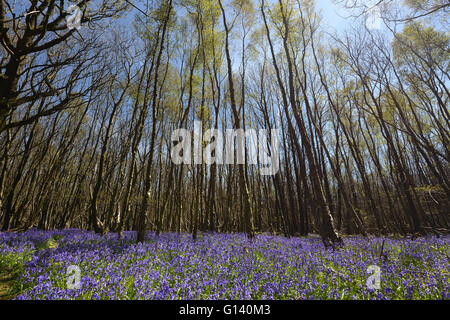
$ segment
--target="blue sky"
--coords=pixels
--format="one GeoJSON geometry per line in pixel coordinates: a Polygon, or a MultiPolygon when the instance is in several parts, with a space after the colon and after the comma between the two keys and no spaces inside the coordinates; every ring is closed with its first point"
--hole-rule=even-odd
{"type": "MultiPolygon", "coordinates": [[[[322,23],[323,23],[325,27],[329,27],[338,30],[336,31],[341,31],[348,27],[355,21],[354,18],[343,18],[348,16],[349,12],[333,2],[333,0],[316,0],[316,9],[321,11],[321,15],[323,19],[322,23]]],[[[140,7],[143,5],[139,3],[140,2],[135,0],[136,5],[140,7]]]]}
{"type": "MultiPolygon", "coordinates": [[[[365,25],[370,30],[377,30],[384,32],[387,30],[383,21],[380,17],[381,13],[377,13],[376,9],[369,11],[364,15],[359,17],[351,16],[353,15],[362,13],[357,10],[346,9],[341,5],[335,4],[333,0],[316,0],[316,11],[322,16],[322,30],[328,31],[330,33],[338,32],[336,33],[342,33],[347,30],[354,28],[358,28],[365,25]]],[[[366,0],[365,4],[369,7],[375,4],[376,1],[370,0],[366,0]]],[[[388,32],[386,33],[390,36],[393,36],[388,32]]]]}
{"type": "MultiPolygon", "coordinates": [[[[325,29],[334,29],[339,32],[350,26],[354,22],[354,18],[343,18],[348,16],[349,12],[335,4],[332,0],[316,0],[316,7],[318,11],[320,10],[322,18],[322,23],[325,29]]],[[[333,30],[327,30],[331,32],[333,30]]]]}
{"type": "MultiPolygon", "coordinates": [[[[341,32],[353,25],[356,22],[354,17],[348,17],[351,13],[350,11],[343,8],[339,5],[335,4],[333,0],[315,0],[316,4],[316,10],[321,13],[322,20],[322,24],[325,30],[331,33],[334,30],[341,32]]],[[[137,0],[131,2],[133,2],[139,7],[143,8],[143,5],[137,0]]],[[[130,15],[131,20],[133,20],[133,15],[137,13],[137,10],[133,10],[133,14],[130,15]]],[[[368,0],[369,3],[371,0],[368,0]]]]}

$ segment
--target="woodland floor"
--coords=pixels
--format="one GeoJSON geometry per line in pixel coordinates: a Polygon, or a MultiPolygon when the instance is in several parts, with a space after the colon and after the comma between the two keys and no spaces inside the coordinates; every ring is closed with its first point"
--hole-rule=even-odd
{"type": "Polygon", "coordinates": [[[343,246],[336,249],[326,249],[319,238],[288,238],[267,234],[258,234],[252,242],[243,234],[201,233],[195,241],[190,234],[164,233],[158,236],[150,231],[144,243],[136,244],[136,232],[125,232],[122,239],[118,239],[117,234],[111,233],[104,236],[82,230],[72,229],[52,231],[30,230],[24,233],[0,232],[0,299],[113,299],[126,300],[149,299],[214,299],[219,300],[238,299],[342,299],[349,300],[372,299],[404,299],[423,300],[450,299],[450,236],[404,239],[345,237],[343,246]],[[79,288],[69,287],[69,279],[74,279],[68,270],[75,265],[80,269],[79,288]],[[374,279],[374,266],[379,269],[379,287],[374,289],[375,282],[368,284],[369,278],[374,279]]]}

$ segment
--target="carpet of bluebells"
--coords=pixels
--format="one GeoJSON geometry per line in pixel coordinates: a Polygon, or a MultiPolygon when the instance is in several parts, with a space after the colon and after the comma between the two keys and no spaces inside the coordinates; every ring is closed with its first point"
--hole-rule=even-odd
{"type": "Polygon", "coordinates": [[[120,241],[116,233],[110,233],[104,236],[85,231],[72,229],[56,231],[31,230],[23,233],[0,233],[0,273],[7,271],[14,274],[16,279],[12,288],[16,299],[446,299],[450,299],[449,254],[450,237],[430,237],[413,240],[401,239],[346,237],[344,246],[336,249],[325,249],[319,238],[288,238],[260,233],[251,243],[244,234],[203,233],[195,241],[188,234],[165,233],[158,236],[148,232],[146,242],[135,244],[136,233],[126,231],[120,241]],[[77,289],[67,289],[67,268],[72,265],[78,265],[81,271],[81,287],[77,289]],[[371,264],[381,267],[381,289],[368,289],[366,282],[371,275],[367,269],[371,264]]]}

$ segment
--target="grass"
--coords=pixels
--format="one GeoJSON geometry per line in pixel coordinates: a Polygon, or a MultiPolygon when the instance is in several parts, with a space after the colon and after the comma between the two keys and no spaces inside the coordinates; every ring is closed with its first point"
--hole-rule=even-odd
{"type": "Polygon", "coordinates": [[[19,278],[19,277],[25,269],[25,264],[30,260],[32,255],[39,251],[49,249],[55,249],[59,246],[57,240],[62,239],[59,237],[55,237],[48,240],[36,244],[35,249],[28,252],[16,253],[11,253],[4,255],[0,255],[0,300],[9,300],[20,294],[24,289],[23,285],[19,278]]]}

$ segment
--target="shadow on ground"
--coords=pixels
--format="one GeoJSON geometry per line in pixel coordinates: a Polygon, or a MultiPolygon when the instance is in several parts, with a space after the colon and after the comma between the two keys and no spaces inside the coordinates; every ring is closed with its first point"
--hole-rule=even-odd
{"type": "Polygon", "coordinates": [[[9,300],[13,298],[13,296],[11,292],[10,291],[12,284],[13,278],[11,274],[5,273],[0,273],[0,300],[9,300]]]}

